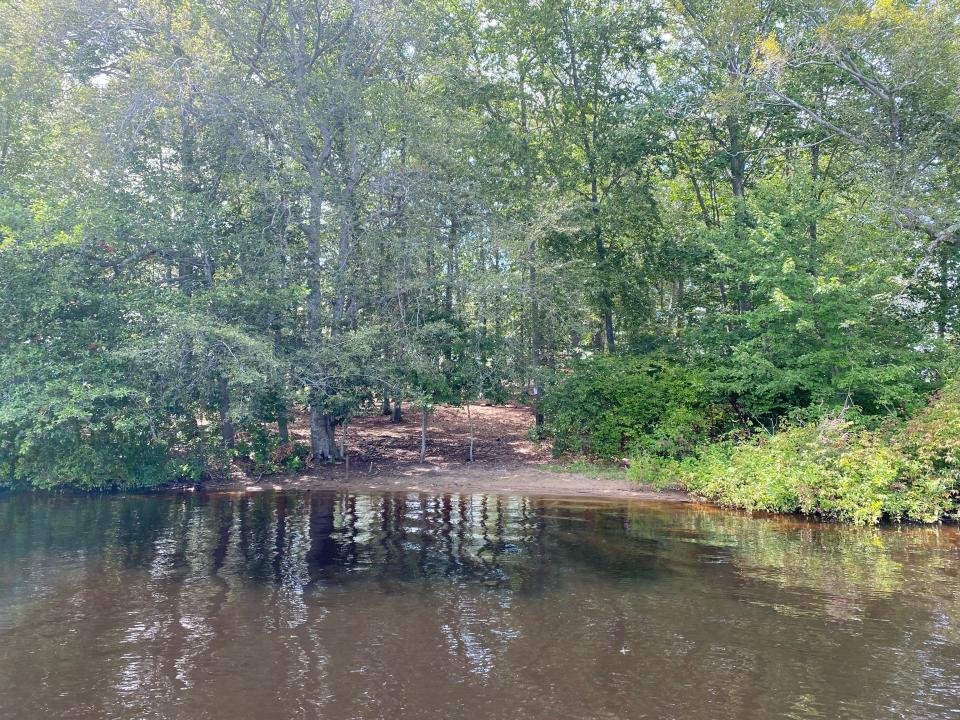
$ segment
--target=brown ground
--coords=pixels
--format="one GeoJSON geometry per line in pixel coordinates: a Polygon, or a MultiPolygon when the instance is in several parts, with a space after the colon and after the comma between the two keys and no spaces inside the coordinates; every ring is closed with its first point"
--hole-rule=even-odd
{"type": "MultiPolygon", "coordinates": [[[[306,489],[399,490],[403,491],[612,496],[667,501],[691,501],[690,496],[677,492],[661,492],[623,480],[590,476],[579,473],[550,471],[545,465],[551,461],[550,445],[532,441],[528,434],[534,420],[530,409],[522,406],[480,406],[471,407],[475,433],[474,462],[469,462],[470,426],[465,409],[439,405],[428,422],[426,463],[419,464],[420,430],[420,412],[405,408],[403,423],[393,424],[387,416],[375,415],[356,418],[350,423],[348,437],[349,464],[317,465],[304,473],[253,478],[238,472],[228,480],[217,483],[209,489],[306,489]]],[[[297,442],[309,443],[309,428],[302,417],[290,429],[297,442]]]]}
{"type": "MultiPolygon", "coordinates": [[[[475,432],[474,461],[480,463],[540,463],[550,460],[550,445],[534,443],[529,437],[529,430],[533,423],[533,417],[529,408],[521,406],[493,406],[477,405],[470,408],[475,432]]],[[[421,413],[415,409],[404,408],[402,423],[393,423],[388,416],[376,415],[354,418],[348,429],[348,445],[351,463],[355,468],[362,464],[367,472],[370,462],[374,463],[374,472],[399,465],[419,464],[421,413]]],[[[428,420],[426,463],[436,468],[445,468],[468,462],[470,430],[466,409],[447,406],[438,406],[428,420]]],[[[309,443],[309,429],[305,418],[301,418],[290,430],[299,442],[309,443]]],[[[338,441],[342,432],[341,427],[338,431],[338,441]]]]}

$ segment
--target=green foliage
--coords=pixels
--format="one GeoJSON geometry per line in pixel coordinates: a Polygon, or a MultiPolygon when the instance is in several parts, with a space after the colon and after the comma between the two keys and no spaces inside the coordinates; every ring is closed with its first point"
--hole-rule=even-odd
{"type": "Polygon", "coordinates": [[[910,505],[921,519],[932,520],[960,506],[960,381],[953,381],[944,387],[929,406],[908,423],[904,435],[897,440],[897,445],[908,459],[901,477],[907,489],[910,505]]]}
{"type": "Polygon", "coordinates": [[[749,223],[732,217],[720,226],[706,229],[700,236],[723,266],[709,271],[724,277],[738,298],[726,297],[728,305],[688,332],[686,340],[688,357],[709,372],[709,384],[713,394],[730,400],[745,417],[771,428],[784,416],[809,419],[853,405],[866,417],[908,413],[920,407],[941,378],[935,370],[941,361],[937,345],[925,342],[925,328],[908,305],[897,302],[901,292],[895,244],[887,251],[879,241],[887,229],[877,226],[861,226],[858,243],[848,242],[849,210],[838,205],[831,208],[812,194],[810,180],[802,177],[787,182],[775,177],[760,183],[744,207],[749,223]],[[818,223],[816,245],[811,241],[811,223],[818,223]]]}
{"type": "MultiPolygon", "coordinates": [[[[694,493],[726,506],[753,510],[792,513],[801,512],[859,524],[874,524],[882,519],[933,522],[956,515],[960,505],[960,383],[953,382],[925,410],[907,424],[867,431],[845,420],[827,418],[814,425],[787,427],[772,435],[763,435],[744,443],[723,442],[704,446],[695,456],[654,466],[653,473],[661,483],[675,481],[694,493]]],[[[650,480],[651,468],[648,458],[641,457],[629,471],[634,480],[650,480]]]]}
{"type": "Polygon", "coordinates": [[[155,419],[146,408],[146,399],[134,389],[120,386],[92,385],[76,378],[51,378],[42,385],[13,390],[0,406],[0,486],[33,486],[49,488],[70,484],[85,488],[112,487],[142,487],[154,485],[166,479],[168,448],[156,435],[155,419]]]}
{"type": "Polygon", "coordinates": [[[681,457],[718,430],[727,420],[719,407],[706,401],[703,373],[649,357],[599,356],[576,364],[570,374],[549,390],[544,401],[545,428],[554,438],[554,453],[587,453],[605,458],[619,457],[639,451],[671,457],[681,457]]]}
{"type": "Polygon", "coordinates": [[[165,443],[159,438],[158,427],[169,419],[157,416],[140,388],[130,384],[117,358],[65,332],[59,337],[49,336],[38,330],[30,339],[0,356],[0,485],[52,487],[72,483],[86,488],[115,485],[142,486],[156,483],[162,478],[167,459],[165,443]],[[79,352],[68,352],[71,343],[77,343],[79,352]]]}
{"type": "Polygon", "coordinates": [[[254,423],[246,431],[239,433],[236,444],[230,454],[235,459],[249,464],[249,469],[257,476],[274,474],[280,472],[296,472],[304,469],[310,448],[300,443],[289,442],[285,443],[281,442],[277,435],[271,432],[262,424],[254,423]]]}
{"type": "Polygon", "coordinates": [[[872,432],[916,412],[949,375],[944,364],[958,338],[960,271],[960,53],[955,2],[794,5],[561,0],[436,4],[174,0],[139,4],[43,0],[0,7],[0,481],[6,485],[132,487],[226,472],[232,462],[262,473],[305,461],[282,441],[289,418],[310,412],[312,457],[335,460],[336,430],[375,398],[422,407],[534,397],[558,452],[637,458],[635,471],[649,478],[699,452],[719,495],[748,507],[801,508],[849,519],[937,516],[955,484],[955,452],[945,400],[920,414],[894,458],[872,432]],[[825,444],[803,434],[839,414],[856,424],[825,444]],[[733,439],[786,424],[805,426],[744,446],[733,439]],[[739,487],[720,470],[734,460],[752,480],[739,487]]]}

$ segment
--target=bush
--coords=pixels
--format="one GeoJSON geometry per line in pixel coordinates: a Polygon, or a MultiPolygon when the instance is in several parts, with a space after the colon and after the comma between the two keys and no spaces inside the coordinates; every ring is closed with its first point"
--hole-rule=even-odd
{"type": "Polygon", "coordinates": [[[900,443],[901,450],[907,459],[902,479],[909,489],[908,496],[911,513],[916,516],[922,515],[930,521],[949,512],[955,512],[960,502],[960,404],[960,380],[948,383],[926,408],[908,424],[900,443]]]}
{"type": "Polygon", "coordinates": [[[601,356],[578,363],[569,374],[547,392],[543,405],[546,432],[553,436],[555,456],[568,452],[612,458],[641,451],[664,457],[683,457],[728,421],[718,405],[705,402],[704,378],[696,371],[680,367],[655,358],[601,356]]]}
{"type": "Polygon", "coordinates": [[[298,472],[306,466],[306,460],[309,455],[309,447],[301,443],[281,442],[278,435],[269,431],[263,424],[251,423],[246,430],[238,433],[236,444],[231,453],[234,458],[248,464],[251,471],[259,475],[270,475],[280,472],[298,472]]]}
{"type": "Polygon", "coordinates": [[[157,439],[151,426],[151,418],[141,410],[141,399],[126,388],[108,389],[65,384],[45,386],[46,393],[41,402],[22,403],[8,402],[0,410],[0,487],[31,486],[45,488],[72,485],[86,489],[110,487],[145,487],[159,484],[164,480],[167,462],[167,447],[157,439]]]}
{"type": "Polygon", "coordinates": [[[774,435],[759,437],[745,443],[716,443],[705,447],[694,457],[652,466],[647,457],[640,457],[630,470],[631,478],[662,484],[673,480],[690,491],[725,506],[786,513],[801,512],[859,524],[874,524],[884,518],[896,521],[934,522],[958,514],[960,486],[960,384],[954,382],[937,395],[926,409],[907,424],[875,430],[864,430],[843,419],[826,418],[816,425],[787,427],[774,435]]]}

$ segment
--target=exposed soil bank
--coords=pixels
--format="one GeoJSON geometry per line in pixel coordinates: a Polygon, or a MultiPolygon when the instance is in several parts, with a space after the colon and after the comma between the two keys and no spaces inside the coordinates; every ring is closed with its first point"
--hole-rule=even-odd
{"type": "MultiPolygon", "coordinates": [[[[609,477],[593,477],[579,473],[550,471],[545,465],[551,460],[550,444],[533,442],[528,434],[534,420],[530,409],[522,406],[477,406],[471,408],[469,419],[465,409],[441,406],[429,418],[426,463],[419,464],[420,414],[412,410],[405,412],[403,423],[394,423],[387,417],[377,415],[354,419],[347,432],[348,463],[318,465],[302,473],[261,477],[240,472],[227,479],[206,483],[204,490],[333,489],[443,493],[487,493],[492,494],[614,497],[679,502],[696,501],[693,497],[682,492],[662,491],[609,477]],[[472,423],[475,462],[468,462],[472,423]]],[[[300,442],[309,442],[309,429],[301,418],[291,428],[291,435],[300,442]]]]}

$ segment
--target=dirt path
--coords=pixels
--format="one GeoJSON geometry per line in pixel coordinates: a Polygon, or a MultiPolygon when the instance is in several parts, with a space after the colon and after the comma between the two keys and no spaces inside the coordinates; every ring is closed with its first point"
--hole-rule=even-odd
{"type": "MultiPolygon", "coordinates": [[[[238,474],[229,479],[206,485],[209,490],[329,489],[388,491],[516,494],[569,496],[601,496],[679,502],[693,499],[681,492],[662,492],[625,481],[576,473],[551,471],[546,466],[551,460],[550,445],[530,440],[529,430],[533,423],[531,409],[521,406],[480,406],[471,407],[474,429],[474,462],[469,462],[470,425],[465,409],[440,405],[429,419],[426,463],[419,464],[420,414],[414,410],[405,411],[403,423],[392,423],[388,417],[374,415],[353,419],[348,432],[349,464],[321,465],[296,475],[275,475],[254,479],[238,474]]],[[[309,443],[309,431],[304,419],[299,419],[290,429],[297,442],[309,443]]]]}

